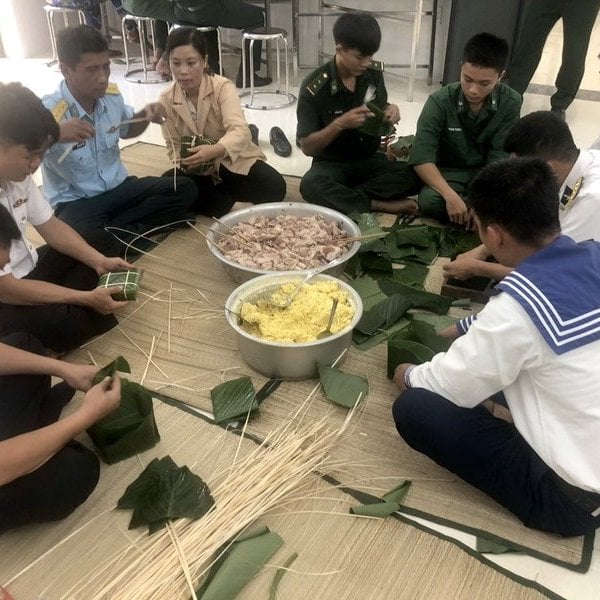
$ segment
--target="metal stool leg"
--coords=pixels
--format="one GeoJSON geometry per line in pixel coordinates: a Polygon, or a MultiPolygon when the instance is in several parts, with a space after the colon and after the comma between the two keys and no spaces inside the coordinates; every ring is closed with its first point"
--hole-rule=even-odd
{"type": "Polygon", "coordinates": [[[57,47],[56,42],[56,37],[54,28],[53,17],[53,12],[49,11],[46,11],[46,15],[48,27],[50,35],[51,45],[53,54],[52,59],[47,65],[50,66],[54,64],[58,61],[57,47]]]}
{"type": "Polygon", "coordinates": [[[289,92],[289,48],[288,41],[286,37],[283,38],[285,53],[285,79],[286,83],[285,92],[287,95],[289,92]]]}
{"type": "Polygon", "coordinates": [[[276,88],[278,92],[281,90],[281,80],[280,57],[280,50],[279,39],[278,37],[275,41],[276,46],[277,76],[277,86],[276,88]]]}
{"type": "Polygon", "coordinates": [[[254,39],[250,40],[249,48],[250,74],[249,73],[250,78],[251,103],[252,105],[254,101],[254,75],[255,71],[254,64],[253,50],[254,46],[254,39]]]}
{"type": "Polygon", "coordinates": [[[126,15],[122,19],[122,23],[121,28],[124,48],[126,67],[126,76],[130,70],[130,63],[128,46],[128,42],[126,32],[126,22],[130,20],[126,15]]]}
{"type": "Polygon", "coordinates": [[[221,32],[219,27],[218,26],[216,27],[217,37],[218,54],[219,62],[219,73],[222,77],[223,73],[223,68],[222,51],[222,47],[221,32]]]}
{"type": "Polygon", "coordinates": [[[246,45],[246,41],[243,37],[242,40],[242,89],[246,89],[246,45]]]}

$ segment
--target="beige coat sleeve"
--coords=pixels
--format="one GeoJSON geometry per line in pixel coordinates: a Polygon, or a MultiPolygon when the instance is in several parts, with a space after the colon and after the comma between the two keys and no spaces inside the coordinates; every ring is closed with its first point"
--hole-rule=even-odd
{"type": "Polygon", "coordinates": [[[225,133],[218,141],[224,146],[228,156],[233,164],[243,152],[248,148],[251,142],[251,135],[241,106],[239,97],[232,82],[226,81],[222,86],[219,92],[217,100],[220,106],[225,133]]]}

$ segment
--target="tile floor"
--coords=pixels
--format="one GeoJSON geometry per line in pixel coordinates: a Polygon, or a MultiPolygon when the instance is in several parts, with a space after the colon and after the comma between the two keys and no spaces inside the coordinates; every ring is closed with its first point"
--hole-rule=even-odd
{"type": "MultiPolygon", "coordinates": [[[[502,567],[541,584],[568,600],[600,600],[600,536],[596,539],[594,556],[590,570],[585,574],[577,574],[533,558],[516,555],[501,555],[490,558],[502,567]]],[[[295,105],[288,108],[269,111],[246,110],[247,121],[258,126],[260,144],[270,163],[284,174],[301,176],[308,168],[311,161],[294,146],[291,158],[281,158],[274,154],[268,140],[270,127],[276,124],[284,130],[293,146],[296,126],[295,105]]],[[[53,91],[62,77],[57,69],[46,67],[47,59],[30,59],[20,60],[0,59],[0,80],[5,82],[19,80],[39,95],[53,91]]],[[[568,111],[567,119],[579,148],[588,148],[600,135],[600,101],[576,99],[568,111]]],[[[397,131],[401,135],[414,133],[416,122],[426,97],[437,87],[428,87],[425,81],[418,81],[415,90],[415,100],[411,103],[406,102],[406,83],[398,77],[387,77],[387,84],[390,100],[400,105],[402,119],[397,131]]],[[[127,102],[139,109],[147,103],[156,100],[160,91],[169,84],[135,84],[124,80],[125,65],[115,63],[112,70],[112,80],[118,84],[127,102]]],[[[543,86],[552,84],[559,64],[562,45],[562,31],[559,23],[551,33],[543,57],[531,83],[543,86]]],[[[592,35],[585,76],[580,89],[593,92],[585,96],[600,98],[600,61],[597,57],[600,47],[600,20],[598,20],[592,35]]],[[[549,96],[525,93],[522,114],[549,108],[549,96]]],[[[423,524],[474,547],[474,537],[469,535],[419,520],[423,524]]],[[[159,127],[152,124],[140,140],[164,145],[159,127]]],[[[235,73],[238,58],[225,56],[225,72],[235,73]]],[[[301,78],[308,73],[300,73],[301,78]]]]}

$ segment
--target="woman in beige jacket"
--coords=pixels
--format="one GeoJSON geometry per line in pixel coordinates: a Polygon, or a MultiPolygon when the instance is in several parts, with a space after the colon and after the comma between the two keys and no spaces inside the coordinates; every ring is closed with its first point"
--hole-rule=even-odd
{"type": "Polygon", "coordinates": [[[265,162],[266,158],[260,148],[251,142],[251,135],[234,85],[229,79],[208,72],[206,47],[202,33],[193,28],[176,28],[168,35],[167,46],[170,68],[175,81],[159,98],[166,110],[167,118],[162,128],[169,155],[177,167],[178,173],[192,178],[198,186],[198,199],[194,208],[198,213],[218,217],[228,213],[236,202],[264,203],[284,200],[286,185],[282,176],[265,162]],[[187,157],[180,158],[182,136],[201,136],[215,143],[194,146],[187,157]]]}

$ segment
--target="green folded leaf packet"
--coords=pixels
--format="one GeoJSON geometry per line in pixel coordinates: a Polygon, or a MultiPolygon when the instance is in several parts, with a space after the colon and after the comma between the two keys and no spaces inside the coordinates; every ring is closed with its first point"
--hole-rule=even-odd
{"type": "Polygon", "coordinates": [[[353,408],[360,401],[365,399],[369,390],[368,380],[366,378],[351,374],[345,373],[336,368],[318,364],[319,377],[324,393],[328,400],[340,406],[347,408],[353,408]]]}
{"type": "Polygon", "coordinates": [[[257,410],[259,406],[254,387],[250,378],[246,376],[237,379],[225,382],[217,386],[211,390],[211,397],[215,422],[220,423],[240,417],[246,417],[247,413],[252,413],[257,410]]]}
{"type": "Polygon", "coordinates": [[[121,287],[122,291],[112,295],[115,300],[136,300],[142,275],[141,273],[135,270],[127,270],[129,271],[112,272],[104,274],[100,276],[97,287],[111,288],[114,287],[121,287]]]}
{"type": "Polygon", "coordinates": [[[379,518],[384,518],[389,516],[398,510],[412,483],[410,480],[405,480],[382,497],[381,502],[368,503],[350,508],[350,513],[355,515],[379,518]]]}
{"type": "Polygon", "coordinates": [[[181,518],[198,519],[208,512],[215,503],[208,487],[201,478],[191,472],[187,466],[179,467],[169,455],[160,459],[154,458],[136,480],[129,485],[116,505],[120,509],[130,509],[134,511],[128,529],[147,526],[150,534],[166,526],[168,521],[181,518]]]}
{"type": "Polygon", "coordinates": [[[384,112],[385,111],[372,102],[368,102],[367,106],[374,116],[367,118],[362,126],[357,130],[363,133],[375,137],[379,137],[391,135],[396,130],[392,124],[385,120],[384,112]]]}
{"type": "MultiPolygon", "coordinates": [[[[102,459],[109,464],[113,464],[147,450],[155,445],[160,438],[154,416],[151,393],[140,384],[121,378],[121,400],[118,408],[87,429],[88,434],[92,440],[102,459]]],[[[107,376],[113,376],[117,370],[124,372],[131,372],[126,359],[120,357],[99,371],[94,379],[94,383],[100,382],[107,376]]]]}
{"type": "MultiPolygon", "coordinates": [[[[199,135],[185,135],[181,137],[180,154],[180,158],[187,158],[194,152],[190,152],[190,148],[202,145],[213,145],[217,142],[210,138],[199,135]]],[[[214,169],[215,165],[214,160],[209,162],[206,162],[192,168],[184,166],[181,168],[187,173],[202,176],[208,175],[214,169]]]]}
{"type": "Polygon", "coordinates": [[[243,534],[231,543],[227,544],[219,553],[219,557],[210,570],[206,578],[196,593],[198,600],[229,600],[234,598],[256,575],[259,571],[283,544],[283,539],[276,533],[271,531],[265,526],[257,530],[243,534]]]}

